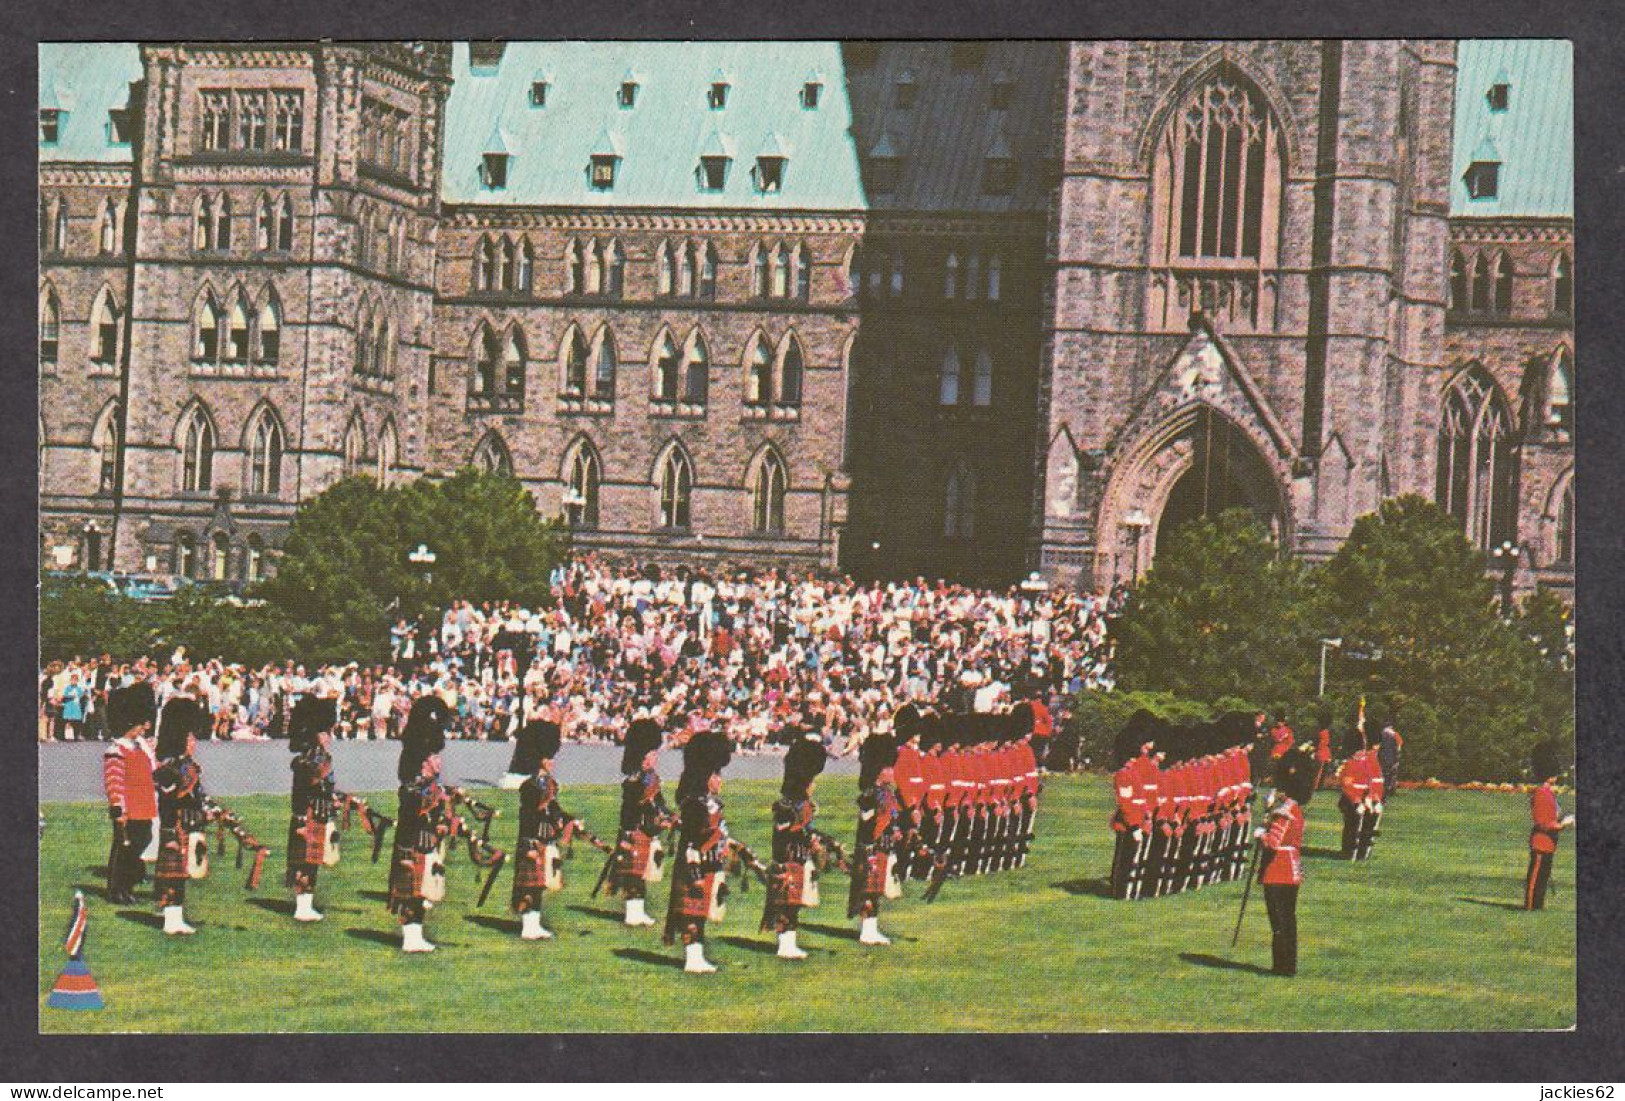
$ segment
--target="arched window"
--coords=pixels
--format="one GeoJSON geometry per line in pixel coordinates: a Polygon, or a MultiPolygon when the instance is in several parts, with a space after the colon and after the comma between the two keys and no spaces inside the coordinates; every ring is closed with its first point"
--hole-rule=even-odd
{"type": "Polygon", "coordinates": [[[583,253],[580,243],[572,239],[566,247],[565,258],[565,293],[573,295],[586,293],[583,253]]]}
{"type": "Polygon", "coordinates": [[[749,254],[749,268],[750,290],[751,296],[760,298],[768,296],[768,286],[766,262],[760,244],[753,244],[749,254]]]}
{"type": "Polygon", "coordinates": [[[264,574],[264,548],[263,541],[259,535],[252,534],[247,537],[243,566],[243,580],[252,583],[260,581],[264,574]]]}
{"type": "Polygon", "coordinates": [[[175,572],[183,577],[196,578],[198,571],[198,560],[195,536],[183,532],[176,535],[175,554],[175,572]]]}
{"type": "Polygon", "coordinates": [[[514,284],[515,290],[528,295],[531,291],[533,284],[534,252],[528,237],[523,237],[519,243],[517,257],[517,272],[514,284]]]}
{"type": "Polygon", "coordinates": [[[276,243],[276,232],[274,211],[269,197],[261,193],[256,203],[255,218],[255,248],[260,251],[268,251],[274,248],[276,243]]]}
{"type": "Polygon", "coordinates": [[[777,452],[770,448],[764,452],[757,467],[752,484],[753,518],[752,529],[756,534],[783,535],[785,530],[785,502],[787,486],[787,477],[784,465],[777,452]]]}
{"type": "Polygon", "coordinates": [[[229,537],[223,532],[216,532],[211,541],[211,548],[210,579],[216,581],[224,581],[229,578],[230,550],[230,544],[229,537]]]}
{"type": "Polygon", "coordinates": [[[1553,271],[1553,311],[1560,314],[1573,314],[1573,294],[1574,290],[1571,257],[1566,253],[1560,253],[1555,260],[1553,271]]]}
{"type": "Polygon", "coordinates": [[[716,295],[716,290],[718,259],[715,247],[708,242],[703,245],[699,281],[699,297],[706,299],[714,299],[716,295]]]}
{"type": "Polygon", "coordinates": [[[279,493],[281,488],[281,470],[284,451],[284,437],[279,421],[269,407],[263,407],[254,422],[250,440],[249,492],[254,495],[273,496],[279,493]]]}
{"type": "Polygon", "coordinates": [[[1560,564],[1572,567],[1575,563],[1574,520],[1575,499],[1574,490],[1574,480],[1571,475],[1564,487],[1559,502],[1555,525],[1555,543],[1556,561],[1560,564]]]}
{"type": "Polygon", "coordinates": [[[747,353],[745,403],[751,406],[766,406],[772,402],[772,358],[765,341],[758,333],[752,339],[747,353]]]}
{"type": "Polygon", "coordinates": [[[1470,308],[1469,282],[1466,262],[1459,251],[1453,251],[1450,260],[1449,291],[1449,310],[1462,311],[1470,308]]]}
{"type": "Polygon", "coordinates": [[[1002,259],[998,253],[994,253],[989,260],[987,271],[987,301],[994,302],[999,300],[1001,295],[1002,259]]]}
{"type": "Polygon", "coordinates": [[[945,263],[944,298],[953,299],[958,296],[958,280],[960,263],[957,253],[949,251],[945,263]]]}
{"type": "Polygon", "coordinates": [[[104,203],[98,228],[99,248],[102,255],[110,255],[117,251],[119,236],[119,208],[115,199],[109,198],[104,203]]]}
{"type": "Polygon", "coordinates": [[[229,315],[229,324],[224,359],[231,363],[246,363],[249,358],[250,335],[247,304],[239,291],[233,300],[229,315]]]}
{"type": "Polygon", "coordinates": [[[585,339],[578,328],[572,325],[566,333],[562,348],[562,368],[564,376],[564,390],[566,395],[578,398],[585,395],[587,386],[588,362],[590,350],[585,339]]]}
{"type": "Polygon", "coordinates": [[[972,400],[973,405],[980,407],[990,406],[993,386],[993,362],[989,350],[985,347],[978,350],[974,365],[972,400]]]}
{"type": "Polygon", "coordinates": [[[613,297],[620,297],[624,294],[625,253],[617,241],[612,240],[608,245],[606,252],[604,294],[613,297]]]}
{"type": "Polygon", "coordinates": [[[475,289],[482,292],[492,290],[496,262],[495,253],[495,246],[490,236],[481,237],[476,249],[474,265],[475,289]]]}
{"type": "Polygon", "coordinates": [[[939,404],[945,406],[957,405],[959,401],[961,370],[960,360],[956,348],[950,345],[944,353],[939,370],[939,404]]]}
{"type": "Polygon", "coordinates": [[[691,526],[691,501],[693,482],[692,466],[683,450],[674,444],[669,449],[661,466],[660,481],[660,526],[665,529],[686,530],[691,526]]]}
{"type": "Polygon", "coordinates": [[[592,355],[592,386],[594,399],[601,401],[612,401],[614,397],[616,376],[618,363],[615,348],[613,335],[607,325],[600,328],[595,338],[592,355]]]}
{"type": "Polygon", "coordinates": [[[487,325],[482,325],[475,342],[475,356],[474,391],[476,395],[489,398],[496,395],[500,346],[496,335],[487,325]]]}
{"type": "Polygon", "coordinates": [[[42,193],[40,197],[38,220],[38,248],[41,253],[51,251],[54,247],[54,229],[53,200],[42,193]]]}
{"type": "Polygon", "coordinates": [[[697,292],[697,275],[696,250],[692,242],[684,242],[678,246],[679,259],[676,294],[685,297],[693,297],[697,292]]]}
{"type": "Polygon", "coordinates": [[[1494,312],[1501,315],[1510,314],[1512,307],[1513,263],[1508,253],[1502,252],[1495,257],[1493,268],[1494,288],[1494,312]]]}
{"type": "Polygon", "coordinates": [[[280,309],[274,292],[268,292],[259,310],[257,320],[257,342],[256,363],[272,365],[278,363],[280,351],[280,309]]]}
{"type": "Polygon", "coordinates": [[[522,398],[525,389],[526,373],[526,358],[523,334],[516,323],[509,328],[504,341],[502,353],[503,357],[502,384],[506,395],[516,398],[522,398]]]}
{"type": "Polygon", "coordinates": [[[376,481],[380,487],[387,487],[390,483],[397,466],[399,448],[398,437],[393,421],[388,421],[380,434],[376,458],[376,481]]]}
{"type": "Polygon", "coordinates": [[[194,359],[203,363],[213,364],[219,359],[221,319],[219,309],[213,298],[212,293],[206,291],[198,301],[196,316],[196,326],[197,338],[194,348],[194,359]]]}
{"type": "Polygon", "coordinates": [[[680,365],[678,350],[669,331],[663,329],[657,338],[652,363],[652,374],[655,387],[654,398],[666,402],[675,402],[678,396],[680,365]]]}
{"type": "Polygon", "coordinates": [[[674,294],[675,278],[675,265],[672,250],[666,241],[662,240],[656,246],[656,293],[664,297],[674,294]]]}
{"type": "Polygon", "coordinates": [[[597,453],[587,441],[581,440],[576,447],[569,466],[566,518],[571,528],[594,529],[599,525],[599,503],[601,476],[601,466],[597,453]]]}
{"type": "Polygon", "coordinates": [[[342,475],[345,479],[360,474],[364,453],[364,427],[359,414],[355,414],[349,421],[341,443],[342,475]]]}
{"type": "Polygon", "coordinates": [[[109,404],[97,422],[92,438],[92,447],[96,455],[97,478],[97,493],[113,493],[116,487],[121,447],[120,433],[121,428],[120,405],[115,401],[109,404]]]}
{"type": "Polygon", "coordinates": [[[1475,256],[1472,265],[1471,288],[1471,309],[1481,311],[1490,310],[1492,303],[1492,284],[1490,263],[1481,252],[1475,256]]]}
{"type": "Polygon", "coordinates": [[[974,473],[964,461],[959,461],[950,473],[946,485],[943,534],[947,539],[969,540],[975,536],[975,520],[976,487],[974,473]]]}
{"type": "Polygon", "coordinates": [[[683,372],[683,401],[689,405],[704,406],[708,399],[709,355],[703,335],[697,327],[690,335],[685,348],[683,372]]]}
{"type": "Polygon", "coordinates": [[[587,255],[587,266],[584,290],[587,294],[601,294],[604,288],[604,250],[601,242],[593,241],[588,243],[585,250],[587,255]]]}
{"type": "Polygon", "coordinates": [[[793,333],[786,337],[782,353],[779,372],[779,384],[777,402],[780,406],[799,408],[802,400],[804,369],[804,358],[799,341],[793,333]]]}
{"type": "Polygon", "coordinates": [[[476,448],[473,458],[473,465],[482,472],[504,476],[513,476],[513,466],[511,456],[505,444],[497,432],[491,432],[484,437],[476,448]]]}
{"type": "Polygon", "coordinates": [[[372,306],[364,301],[356,324],[355,333],[356,348],[354,372],[363,378],[371,376],[375,356],[372,306]]]}
{"type": "Polygon", "coordinates": [[[118,362],[120,327],[120,312],[110,290],[104,287],[98,295],[93,308],[91,322],[92,338],[91,361],[100,365],[110,365],[118,362]]]}
{"type": "Polygon", "coordinates": [[[798,244],[793,255],[795,298],[801,301],[805,302],[810,300],[811,263],[809,252],[804,244],[798,244]]]}
{"type": "Polygon", "coordinates": [[[214,248],[219,251],[228,251],[232,246],[233,216],[232,207],[229,195],[220,195],[215,213],[214,234],[214,248]]]}
{"type": "Polygon", "coordinates": [[[291,197],[283,195],[278,204],[276,248],[280,251],[291,251],[293,246],[294,215],[291,197]]]}
{"type": "Polygon", "coordinates": [[[212,199],[206,195],[200,195],[194,206],[193,231],[193,249],[199,251],[206,251],[211,247],[214,220],[212,199]]]}
{"type": "Polygon", "coordinates": [[[789,285],[788,262],[786,251],[782,244],[775,244],[771,252],[770,267],[770,296],[776,298],[784,298],[789,296],[789,285]]]}
{"type": "Polygon", "coordinates": [[[514,241],[509,237],[505,236],[500,240],[497,276],[498,290],[514,290],[517,285],[517,251],[514,241]]]}
{"type": "Polygon", "coordinates": [[[1546,382],[1545,423],[1548,428],[1566,431],[1572,427],[1572,362],[1567,348],[1559,348],[1550,360],[1546,382]]]}
{"type": "Polygon", "coordinates": [[[1493,379],[1477,367],[1461,373],[1446,391],[1440,430],[1436,498],[1439,505],[1462,523],[1469,539],[1482,550],[1516,536],[1516,488],[1515,441],[1507,405],[1493,379]]]}
{"type": "Polygon", "coordinates": [[[392,327],[389,319],[380,312],[376,323],[375,338],[373,346],[373,372],[376,377],[386,379],[393,376],[395,356],[392,327]]]}
{"type": "Polygon", "coordinates": [[[182,450],[182,471],[181,488],[183,492],[207,492],[212,489],[212,465],[215,447],[215,436],[213,426],[201,406],[194,405],[187,417],[181,434],[182,450]]]}
{"type": "Polygon", "coordinates": [[[387,230],[385,234],[385,271],[392,273],[398,271],[400,264],[400,247],[401,243],[399,229],[400,223],[397,217],[391,216],[388,221],[387,230]]]}
{"type": "Polygon", "coordinates": [[[42,365],[54,364],[58,361],[60,334],[60,308],[56,293],[51,285],[46,285],[40,296],[39,315],[39,360],[42,365]]]}

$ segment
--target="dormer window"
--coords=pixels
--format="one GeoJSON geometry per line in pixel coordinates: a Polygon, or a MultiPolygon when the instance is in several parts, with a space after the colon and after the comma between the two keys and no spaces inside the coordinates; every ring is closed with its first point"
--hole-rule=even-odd
{"type": "Polygon", "coordinates": [[[507,184],[509,163],[510,157],[507,153],[489,152],[484,154],[481,174],[483,186],[490,190],[500,190],[505,188],[507,184]]]}
{"type": "Polygon", "coordinates": [[[1464,176],[1464,181],[1470,198],[1476,200],[1496,199],[1498,195],[1500,163],[1490,161],[1476,161],[1469,166],[1464,176]]]}
{"type": "Polygon", "coordinates": [[[1490,112],[1500,113],[1508,110],[1510,102],[1510,82],[1500,81],[1491,86],[1486,96],[1490,112]]]}
{"type": "Polygon", "coordinates": [[[594,154],[591,158],[589,177],[590,186],[595,190],[606,191],[614,189],[619,157],[612,154],[594,154]]]}
{"type": "Polygon", "coordinates": [[[64,111],[57,109],[41,109],[39,113],[40,140],[42,144],[53,145],[59,143],[64,111]]]}
{"type": "Polygon", "coordinates": [[[698,174],[700,190],[710,192],[722,192],[725,187],[731,158],[719,155],[701,156],[698,174]]]}
{"type": "Polygon", "coordinates": [[[132,119],[132,112],[128,109],[113,109],[109,111],[108,139],[111,144],[122,145],[127,145],[131,143],[133,126],[132,119]]]}
{"type": "Polygon", "coordinates": [[[917,86],[911,72],[905,71],[898,78],[894,86],[894,103],[897,108],[906,110],[912,108],[916,99],[917,86]]]}
{"type": "Polygon", "coordinates": [[[623,109],[629,109],[634,108],[639,88],[639,84],[634,79],[624,79],[620,85],[617,94],[617,104],[623,109]]]}
{"type": "Polygon", "coordinates": [[[505,52],[505,42],[470,42],[470,70],[493,71],[499,67],[505,52]]]}
{"type": "Polygon", "coordinates": [[[778,193],[782,189],[785,171],[786,157],[773,155],[757,156],[754,176],[756,189],[759,193],[768,194],[778,193]]]}
{"type": "Polygon", "coordinates": [[[818,108],[823,85],[819,82],[810,80],[802,86],[800,98],[802,108],[806,110],[814,110],[818,108]]]}
{"type": "Polygon", "coordinates": [[[546,106],[549,84],[545,79],[538,78],[532,81],[530,86],[529,101],[531,106],[540,108],[546,106]]]}
{"type": "Polygon", "coordinates": [[[726,81],[714,81],[709,88],[707,96],[708,107],[712,110],[720,110],[726,108],[730,86],[726,81]]]}

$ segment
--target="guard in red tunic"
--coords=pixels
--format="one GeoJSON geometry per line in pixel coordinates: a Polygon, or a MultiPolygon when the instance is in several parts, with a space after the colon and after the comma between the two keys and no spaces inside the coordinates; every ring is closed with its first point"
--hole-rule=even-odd
{"type": "Polygon", "coordinates": [[[1524,910],[1531,911],[1543,909],[1551,872],[1561,833],[1575,824],[1573,815],[1564,816],[1556,798],[1555,787],[1566,766],[1558,744],[1546,742],[1537,747],[1532,757],[1532,772],[1541,783],[1531,796],[1532,829],[1529,840],[1530,854],[1524,889],[1524,910]]]}
{"type": "Polygon", "coordinates": [[[1148,792],[1145,780],[1145,769],[1148,764],[1154,773],[1156,766],[1150,755],[1155,743],[1148,740],[1136,747],[1121,743],[1117,751],[1122,764],[1113,777],[1117,808],[1111,820],[1111,828],[1116,838],[1110,880],[1114,898],[1125,900],[1138,898],[1143,879],[1146,856],[1149,852],[1153,827],[1153,807],[1149,799],[1155,795],[1155,786],[1148,792]]]}
{"type": "Polygon", "coordinates": [[[1356,840],[1354,859],[1365,860],[1369,858],[1374,841],[1380,831],[1380,823],[1384,810],[1386,794],[1385,782],[1379,759],[1379,748],[1375,744],[1364,752],[1367,792],[1356,840]]]}
{"type": "Polygon", "coordinates": [[[897,749],[890,734],[875,732],[862,742],[859,753],[860,763],[857,834],[847,916],[861,918],[859,941],[866,945],[887,945],[891,941],[878,929],[878,917],[883,897],[900,897],[901,891],[894,868],[902,852],[909,823],[893,782],[897,749]]]}
{"type": "Polygon", "coordinates": [[[156,751],[158,762],[153,777],[158,794],[159,852],[154,874],[156,899],[163,910],[163,932],[168,935],[190,935],[197,931],[185,921],[184,909],[187,881],[192,878],[202,878],[206,872],[208,851],[201,767],[194,758],[197,733],[208,730],[208,717],[197,700],[183,693],[169,699],[161,710],[156,751]]]}
{"type": "Polygon", "coordinates": [[[285,885],[295,890],[294,920],[304,923],[318,922],[325,916],[314,908],[314,893],[320,869],[338,862],[335,787],[330,742],[331,732],[339,719],[336,699],[308,693],[296,702],[289,717],[288,748],[293,752],[291,802],[285,885]]]}
{"type": "Polygon", "coordinates": [[[428,953],[436,947],[424,937],[426,911],[445,896],[445,843],[451,832],[451,798],[439,781],[445,729],[452,716],[439,695],[429,694],[413,702],[402,738],[397,774],[401,784],[389,876],[388,908],[400,917],[403,953],[428,953]]]}
{"type": "Polygon", "coordinates": [[[1269,812],[1268,826],[1254,831],[1262,847],[1259,879],[1263,887],[1272,933],[1272,969],[1277,975],[1295,976],[1297,969],[1297,937],[1296,904],[1303,877],[1303,850],[1306,808],[1312,796],[1316,766],[1311,753],[1304,748],[1289,751],[1277,759],[1275,769],[1276,799],[1269,812]]]}
{"type": "Polygon", "coordinates": [[[825,766],[827,753],[817,733],[809,733],[795,740],[786,752],[780,799],[773,804],[772,815],[774,829],[765,905],[759,929],[775,931],[778,942],[777,957],[800,961],[808,956],[796,943],[800,909],[819,904],[818,861],[822,846],[819,832],[812,825],[818,808],[812,797],[817,778],[825,766]]]}
{"type": "Polygon", "coordinates": [[[681,832],[663,938],[664,942],[671,945],[680,937],[685,946],[685,973],[711,973],[717,969],[705,956],[704,939],[707,922],[724,917],[727,894],[726,873],[731,845],[720,799],[722,771],[732,757],[732,742],[720,731],[702,730],[692,736],[684,746],[684,765],[677,791],[681,832]]]}
{"type": "Polygon", "coordinates": [[[677,826],[678,818],[665,801],[656,767],[663,736],[659,725],[654,719],[643,715],[629,724],[620,767],[623,775],[619,833],[609,878],[609,892],[621,894],[625,900],[624,924],[633,927],[652,926],[656,922],[646,911],[647,884],[661,880],[666,859],[660,836],[677,826]]]}
{"type": "Polygon", "coordinates": [[[1347,860],[1355,860],[1367,806],[1370,787],[1369,772],[1366,761],[1364,739],[1358,730],[1351,730],[1345,742],[1346,759],[1338,771],[1337,778],[1340,791],[1338,805],[1343,817],[1341,848],[1342,857],[1347,860]]]}
{"type": "Polygon", "coordinates": [[[110,903],[127,904],[135,902],[133,891],[145,876],[143,854],[154,838],[154,824],[159,810],[153,775],[156,762],[148,742],[157,715],[151,686],[141,681],[110,692],[107,708],[107,727],[113,738],[103,756],[103,780],[114,834],[108,862],[107,897],[110,903]]]}
{"type": "Polygon", "coordinates": [[[525,777],[519,789],[518,831],[515,849],[515,866],[511,905],[521,920],[520,939],[527,940],[551,939],[553,934],[543,926],[541,912],[544,892],[561,890],[564,884],[559,852],[575,819],[558,804],[559,785],[553,775],[553,762],[561,743],[560,725],[551,717],[533,720],[520,729],[514,759],[525,777]]]}

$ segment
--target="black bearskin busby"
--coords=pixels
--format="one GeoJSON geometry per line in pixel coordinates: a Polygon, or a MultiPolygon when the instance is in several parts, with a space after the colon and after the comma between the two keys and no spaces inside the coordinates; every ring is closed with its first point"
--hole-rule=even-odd
{"type": "Polygon", "coordinates": [[[643,759],[647,754],[660,749],[663,739],[659,724],[653,718],[638,718],[629,725],[625,738],[621,763],[621,771],[623,775],[634,775],[640,772],[643,759]]]}
{"type": "Polygon", "coordinates": [[[818,734],[809,734],[792,741],[785,757],[781,794],[787,799],[804,798],[810,784],[824,769],[828,753],[818,734]]]}
{"type": "Polygon", "coordinates": [[[521,775],[530,775],[538,771],[542,761],[554,758],[558,753],[561,742],[561,730],[556,722],[538,719],[525,724],[518,732],[512,767],[514,772],[521,775]]]}
{"type": "Polygon", "coordinates": [[[295,754],[304,752],[316,745],[316,736],[333,728],[338,723],[338,705],[336,700],[306,694],[300,697],[292,709],[288,723],[288,749],[295,754]]]}
{"type": "Polygon", "coordinates": [[[156,703],[151,685],[144,681],[138,681],[129,685],[116,689],[109,694],[107,708],[107,725],[109,733],[114,737],[120,737],[137,727],[145,724],[150,726],[156,719],[156,703]]]}
{"type": "Polygon", "coordinates": [[[1560,742],[1549,740],[1540,743],[1534,747],[1531,756],[1531,768],[1532,778],[1537,782],[1542,782],[1562,775],[1568,766],[1567,755],[1563,753],[1560,742]]]}
{"type": "Polygon", "coordinates": [[[720,773],[732,758],[733,743],[724,733],[714,730],[705,730],[694,734],[683,747],[683,768],[679,781],[677,797],[681,800],[704,794],[710,777],[720,773]]]}
{"type": "Polygon", "coordinates": [[[187,736],[200,736],[207,731],[210,722],[200,702],[188,696],[178,696],[170,699],[162,706],[159,724],[159,733],[155,748],[155,756],[160,759],[176,758],[187,754],[187,736]]]}
{"type": "Polygon", "coordinates": [[[1285,796],[1306,807],[1311,799],[1319,769],[1313,757],[1313,747],[1305,744],[1295,746],[1276,762],[1274,779],[1277,789],[1285,796]]]}
{"type": "MultiPolygon", "coordinates": [[[[881,772],[895,764],[898,754],[896,743],[890,734],[874,731],[861,744],[859,750],[860,773],[859,780],[859,790],[873,786],[881,772]]],[[[945,736],[942,744],[951,744],[945,736]]]]}
{"type": "Polygon", "coordinates": [[[1357,727],[1350,727],[1343,739],[1342,749],[1345,757],[1351,757],[1367,748],[1365,737],[1357,727]]]}
{"type": "Polygon", "coordinates": [[[426,759],[442,750],[445,743],[445,729],[451,718],[449,708],[438,695],[430,694],[418,698],[412,705],[402,736],[402,745],[398,768],[398,777],[401,783],[407,783],[417,778],[426,759]]]}

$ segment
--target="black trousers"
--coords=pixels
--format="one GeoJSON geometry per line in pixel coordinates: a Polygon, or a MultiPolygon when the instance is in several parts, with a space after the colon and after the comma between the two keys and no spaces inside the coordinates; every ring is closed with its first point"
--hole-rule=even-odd
{"type": "Polygon", "coordinates": [[[1273,972],[1285,976],[1295,976],[1297,969],[1297,941],[1296,906],[1299,885],[1264,884],[1266,905],[1272,932],[1272,946],[1273,972]]]}
{"type": "Polygon", "coordinates": [[[1132,832],[1121,832],[1116,834],[1116,841],[1110,879],[1112,897],[1119,900],[1128,898],[1133,867],[1138,854],[1139,844],[1132,832]]]}
{"type": "Polygon", "coordinates": [[[142,855],[152,840],[154,823],[150,821],[126,820],[123,826],[114,825],[114,838],[109,857],[107,888],[110,901],[129,901],[134,890],[146,876],[142,855]]]}
{"type": "Polygon", "coordinates": [[[1556,853],[1544,853],[1531,850],[1526,878],[1524,908],[1531,911],[1543,909],[1554,857],[1556,853]]]}
{"type": "Polygon", "coordinates": [[[1339,797],[1339,807],[1343,815],[1343,826],[1341,850],[1344,859],[1353,859],[1359,838],[1361,818],[1357,804],[1351,802],[1345,797],[1339,797]]]}

